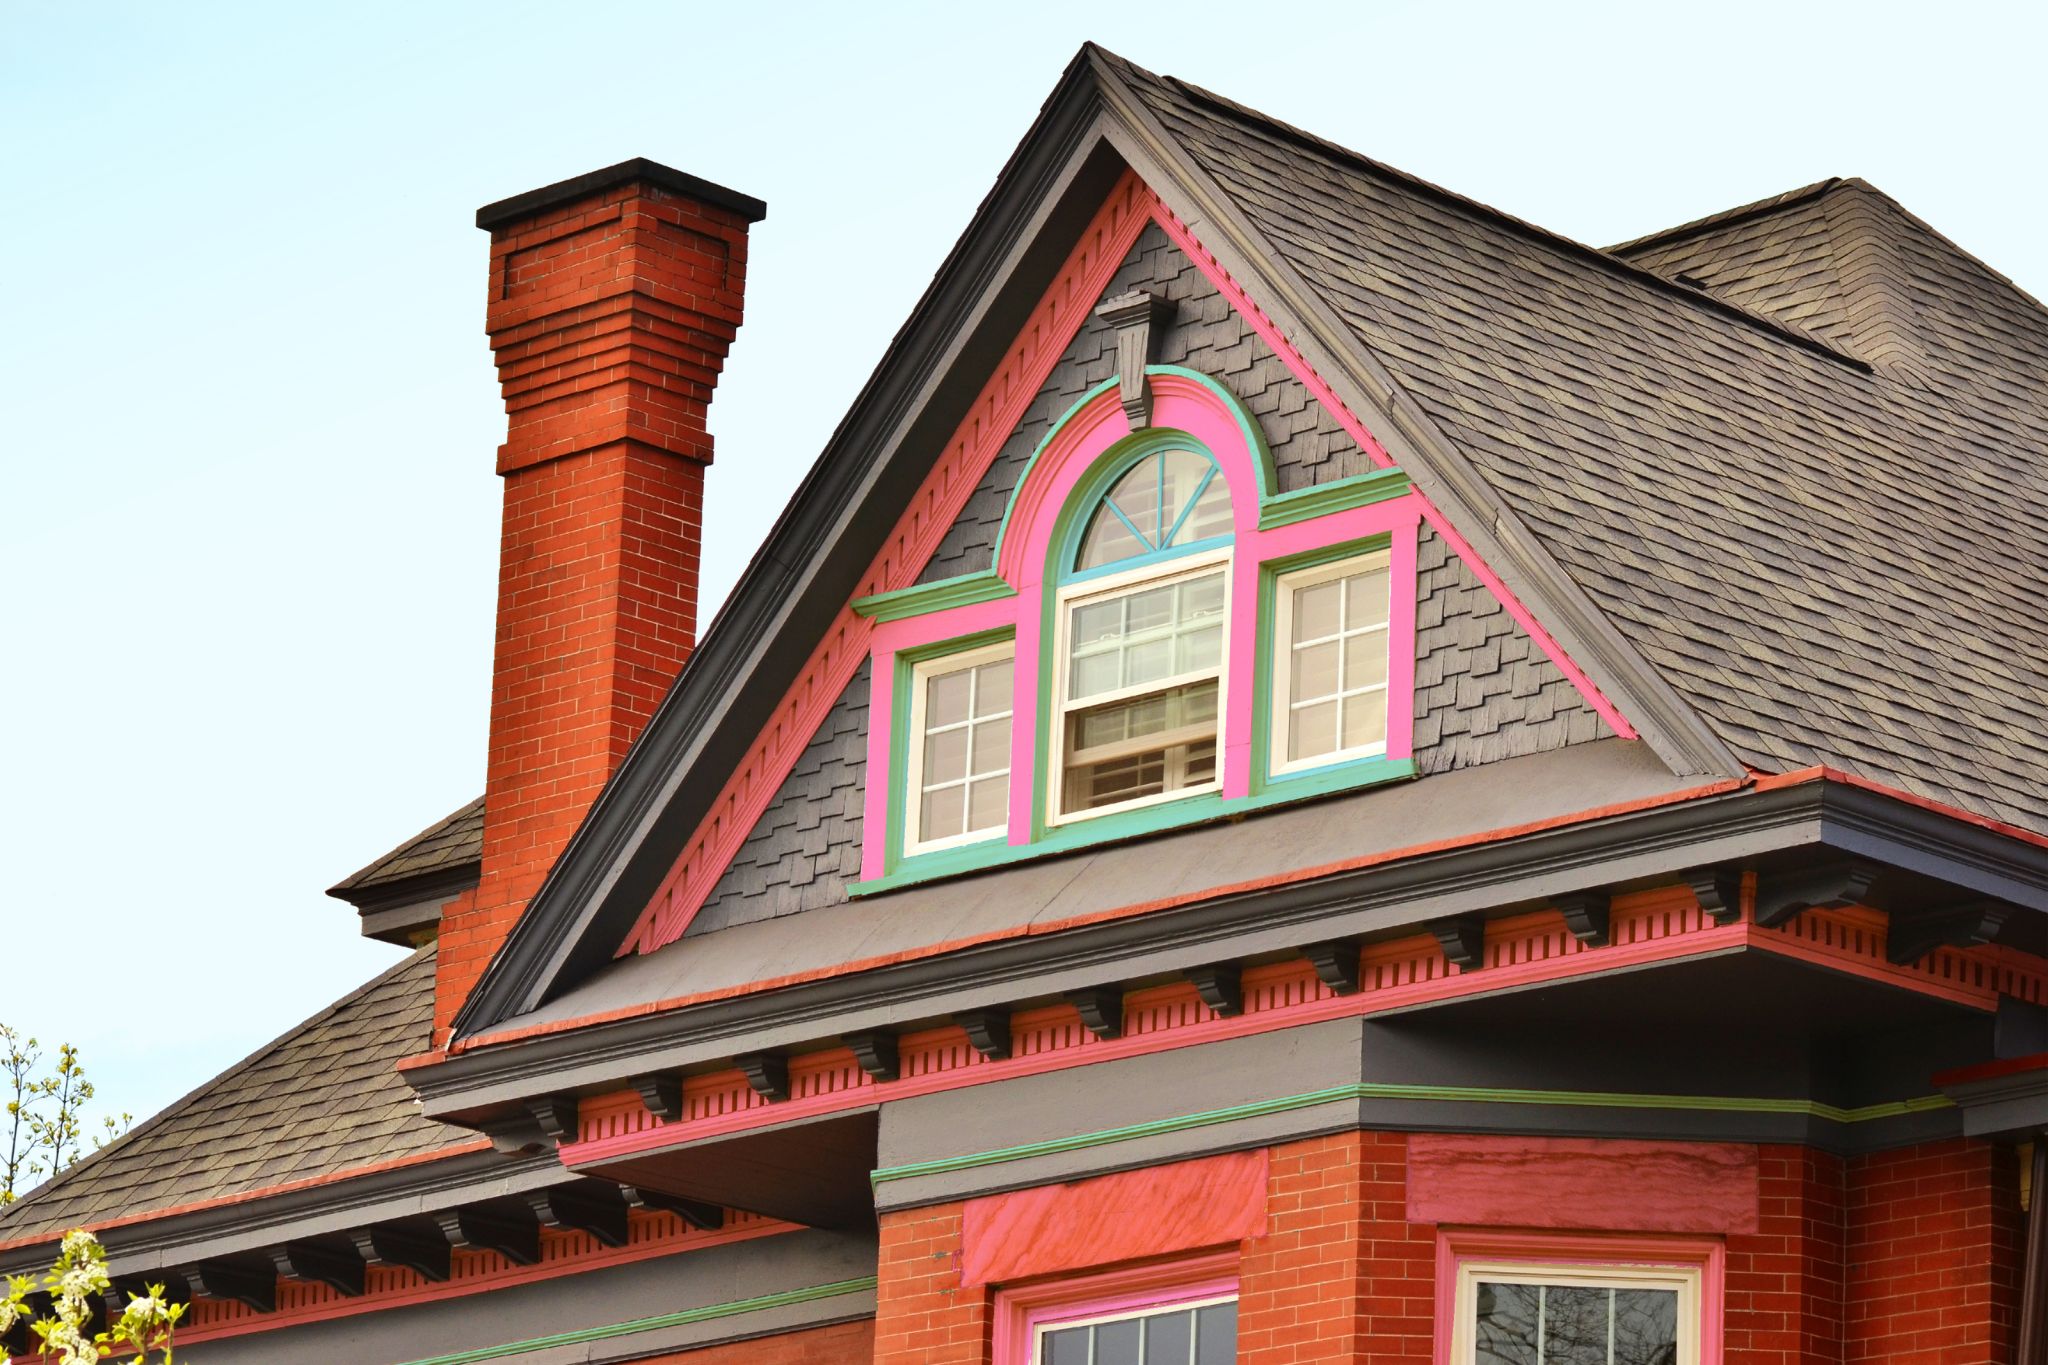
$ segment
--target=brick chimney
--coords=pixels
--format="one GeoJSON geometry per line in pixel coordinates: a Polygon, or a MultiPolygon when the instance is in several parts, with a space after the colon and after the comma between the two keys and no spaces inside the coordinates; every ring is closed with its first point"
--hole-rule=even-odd
{"type": "Polygon", "coordinates": [[[760,201],[650,161],[634,160],[486,206],[476,220],[492,237],[487,323],[508,415],[508,435],[498,454],[504,504],[480,884],[471,904],[441,925],[435,1021],[437,1043],[678,672],[694,643],[704,468],[713,456],[706,420],[713,390],[741,320],[747,229],[766,213],[760,201]]]}

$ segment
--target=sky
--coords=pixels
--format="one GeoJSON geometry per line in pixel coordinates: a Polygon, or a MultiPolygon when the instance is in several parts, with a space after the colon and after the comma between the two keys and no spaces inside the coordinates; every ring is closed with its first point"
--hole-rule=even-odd
{"type": "Polygon", "coordinates": [[[472,225],[477,205],[633,156],[647,156],[765,199],[770,213],[751,233],[746,322],[715,399],[704,572],[705,616],[720,602],[1084,39],[1210,88],[1533,222],[1596,245],[1621,240],[1832,175],[1861,175],[2039,297],[2048,287],[2039,145],[2048,8],[2034,6],[1419,4],[1130,5],[640,4],[61,5],[0,0],[0,748],[0,1023],[79,1045],[107,1110],[149,1114],[398,959],[322,890],[482,790],[503,419],[483,327],[488,239],[472,225]]]}

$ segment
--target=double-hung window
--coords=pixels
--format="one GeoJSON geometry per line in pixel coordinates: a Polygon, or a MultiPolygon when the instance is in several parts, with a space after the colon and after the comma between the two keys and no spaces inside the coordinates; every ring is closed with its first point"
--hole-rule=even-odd
{"type": "Polygon", "coordinates": [[[1451,1359],[1454,1365],[1699,1365],[1701,1332],[1700,1272],[1681,1266],[1596,1265],[1583,1266],[1466,1263],[1460,1266],[1451,1359]]]}
{"type": "Polygon", "coordinates": [[[1032,1365],[1229,1365],[1236,1360],[1236,1300],[1231,1298],[1163,1307],[1143,1307],[1108,1313],[1085,1320],[1049,1323],[1036,1327],[1032,1365]]]}
{"type": "Polygon", "coordinates": [[[909,851],[924,852],[965,844],[998,832],[1006,825],[1010,783],[1013,692],[1013,644],[1003,643],[921,662],[911,673],[911,734],[916,738],[910,749],[905,794],[909,807],[909,851]]]}
{"type": "Polygon", "coordinates": [[[1230,504],[1215,461],[1189,449],[1148,452],[1121,473],[1090,513],[1057,603],[1059,652],[1055,672],[1054,765],[1049,817],[1055,823],[1214,789],[1218,783],[1229,573],[1230,504]]]}

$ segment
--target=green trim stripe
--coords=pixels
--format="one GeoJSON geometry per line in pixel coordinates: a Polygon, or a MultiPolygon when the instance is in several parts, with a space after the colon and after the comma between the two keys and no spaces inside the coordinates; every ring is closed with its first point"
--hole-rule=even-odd
{"type": "Polygon", "coordinates": [[[1346,1101],[1374,1099],[1628,1109],[1780,1114],[1811,1117],[1837,1123],[1851,1124],[1953,1107],[1953,1101],[1941,1095],[1848,1108],[1807,1099],[1636,1094],[1373,1083],[1357,1083],[1333,1088],[1007,1148],[880,1169],[870,1173],[873,1184],[968,1169],[1089,1148],[1346,1101]]]}
{"type": "Polygon", "coordinates": [[[851,604],[856,614],[883,622],[905,619],[923,614],[1015,596],[1016,590],[991,571],[982,571],[857,598],[851,604]]]}
{"type": "Polygon", "coordinates": [[[1411,489],[1408,475],[1397,467],[1390,467],[1343,479],[1269,496],[1261,501],[1258,528],[1263,531],[1402,496],[1411,489]]]}
{"type": "Polygon", "coordinates": [[[620,1337],[651,1330],[706,1321],[876,1289],[878,1277],[870,1276],[807,1288],[510,1343],[420,1359],[407,1365],[471,1365],[508,1356],[620,1337]]]}

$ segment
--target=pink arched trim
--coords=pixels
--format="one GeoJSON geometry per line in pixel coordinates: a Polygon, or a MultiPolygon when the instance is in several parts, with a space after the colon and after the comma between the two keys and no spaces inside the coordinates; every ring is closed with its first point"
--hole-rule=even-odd
{"type": "MultiPolygon", "coordinates": [[[[1152,217],[1313,395],[1334,416],[1363,451],[1380,467],[1393,467],[1393,458],[1213,255],[1205,249],[1189,227],[1155,197],[1152,217]]],[[[1498,600],[1618,736],[1628,739],[1639,738],[1636,730],[1590,678],[1425,495],[1418,492],[1423,517],[1498,600]]]]}
{"type": "MultiPolygon", "coordinates": [[[[902,836],[891,807],[899,785],[891,780],[902,749],[893,731],[898,655],[1000,630],[1014,630],[1015,654],[1008,844],[1022,847],[1038,838],[1037,772],[1054,758],[1049,736],[1041,728],[1049,710],[1040,690],[1042,663],[1056,642],[1044,637],[1047,601],[1059,588],[1054,539],[1060,515],[1091,468],[1134,432],[1113,387],[1105,386],[1062,419],[1035,456],[1013,500],[996,572],[1016,595],[879,623],[873,635],[862,880],[886,876],[902,836]]],[[[1221,795],[1226,799],[1247,797],[1252,792],[1255,734],[1263,719],[1255,713],[1262,567],[1303,553],[1380,536],[1391,542],[1387,758],[1401,760],[1412,757],[1416,542],[1422,503],[1412,494],[1266,530],[1260,529],[1261,481],[1239,409],[1217,389],[1188,376],[1152,372],[1152,431],[1180,431],[1215,458],[1231,494],[1234,542],[1228,567],[1230,607],[1226,637],[1221,795]]]]}

